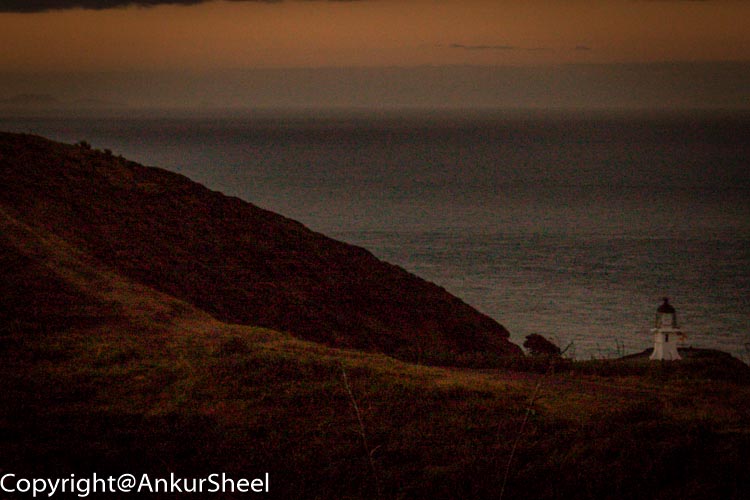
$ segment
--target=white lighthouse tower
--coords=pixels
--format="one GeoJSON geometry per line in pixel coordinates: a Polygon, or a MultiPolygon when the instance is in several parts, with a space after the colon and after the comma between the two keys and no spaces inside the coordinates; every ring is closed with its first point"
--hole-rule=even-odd
{"type": "Polygon", "coordinates": [[[651,360],[680,360],[681,356],[679,355],[677,347],[678,341],[682,339],[683,334],[678,325],[675,308],[669,304],[669,298],[664,298],[662,303],[657,310],[655,323],[655,327],[651,330],[654,334],[654,347],[653,352],[650,357],[651,360]]]}

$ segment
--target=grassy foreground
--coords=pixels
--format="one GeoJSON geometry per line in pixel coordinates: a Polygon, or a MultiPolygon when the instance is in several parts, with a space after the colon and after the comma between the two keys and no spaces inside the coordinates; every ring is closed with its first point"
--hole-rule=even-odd
{"type": "Polygon", "coordinates": [[[746,383],[672,377],[669,367],[648,367],[645,375],[587,375],[574,370],[561,374],[539,374],[509,370],[480,371],[423,367],[400,363],[384,356],[332,350],[266,330],[226,325],[192,312],[180,317],[117,321],[109,325],[29,336],[20,331],[4,333],[0,381],[4,404],[0,414],[3,470],[32,475],[151,473],[155,477],[173,472],[190,478],[220,472],[251,478],[270,472],[272,498],[499,498],[505,484],[503,498],[747,498],[750,451],[750,395],[746,383]]]}
{"type": "MultiPolygon", "coordinates": [[[[219,473],[251,478],[270,473],[270,498],[300,499],[697,498],[747,498],[750,494],[750,390],[746,366],[713,359],[670,365],[634,360],[564,364],[549,372],[545,366],[517,359],[490,370],[428,367],[404,363],[382,355],[332,349],[269,330],[222,323],[182,301],[126,280],[50,234],[40,233],[7,217],[3,221],[3,265],[22,270],[5,274],[15,292],[31,291],[0,329],[0,472],[26,477],[59,477],[132,473],[163,477],[172,472],[187,478],[219,473]],[[46,316],[20,313],[35,311],[35,301],[45,305],[46,316]],[[31,283],[41,275],[46,286],[31,283]]],[[[195,498],[241,498],[246,494],[189,495],[195,498]]],[[[104,498],[133,498],[133,494],[100,496],[104,498]]],[[[157,498],[186,498],[161,494],[157,498]]]]}

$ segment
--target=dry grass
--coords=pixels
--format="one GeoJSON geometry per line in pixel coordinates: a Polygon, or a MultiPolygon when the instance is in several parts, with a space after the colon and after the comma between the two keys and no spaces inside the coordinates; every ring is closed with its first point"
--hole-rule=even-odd
{"type": "Polygon", "coordinates": [[[0,392],[5,400],[0,411],[0,467],[25,474],[115,473],[130,472],[205,474],[218,471],[250,476],[270,471],[274,498],[369,498],[408,499],[497,498],[504,486],[503,498],[743,498],[750,494],[750,388],[744,373],[721,372],[721,379],[711,378],[711,364],[668,366],[632,363],[574,363],[553,374],[539,373],[539,366],[520,363],[503,369],[485,370],[416,366],[379,354],[329,348],[266,329],[225,324],[178,300],[125,280],[59,240],[34,235],[3,213],[7,236],[23,232],[24,240],[36,242],[26,250],[95,305],[95,322],[51,330],[32,330],[22,323],[2,331],[0,346],[0,392]]]}
{"type": "Polygon", "coordinates": [[[146,334],[123,323],[84,331],[73,330],[31,339],[20,335],[16,346],[5,354],[2,370],[3,390],[13,402],[4,409],[3,460],[20,469],[80,470],[93,463],[112,469],[139,467],[150,472],[226,470],[241,472],[270,470],[280,498],[496,498],[508,469],[505,498],[560,498],[578,492],[581,497],[621,498],[636,494],[669,499],[697,480],[708,494],[746,492],[746,444],[750,444],[747,385],[712,382],[700,387],[674,380],[662,384],[631,375],[603,377],[569,374],[541,375],[531,372],[479,371],[409,365],[381,355],[334,350],[266,330],[224,324],[189,313],[165,323],[148,315],[136,323],[149,324],[146,334]],[[705,460],[720,460],[726,473],[697,473],[705,460]],[[669,461],[676,478],[656,480],[652,475],[669,461]]]}

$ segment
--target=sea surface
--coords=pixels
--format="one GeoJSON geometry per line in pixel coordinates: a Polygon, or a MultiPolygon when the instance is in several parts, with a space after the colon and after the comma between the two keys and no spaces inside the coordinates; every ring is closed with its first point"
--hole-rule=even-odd
{"type": "Polygon", "coordinates": [[[686,346],[723,349],[746,361],[750,360],[750,113],[588,114],[502,112],[276,113],[267,111],[226,116],[151,115],[98,118],[0,118],[0,130],[30,132],[67,142],[85,141],[139,162],[174,170],[215,189],[298,220],[318,232],[365,247],[382,258],[440,285],[504,325],[519,345],[531,333],[543,334],[580,359],[612,357],[637,352],[653,345],[650,331],[661,297],[669,297],[687,334],[686,346]]]}

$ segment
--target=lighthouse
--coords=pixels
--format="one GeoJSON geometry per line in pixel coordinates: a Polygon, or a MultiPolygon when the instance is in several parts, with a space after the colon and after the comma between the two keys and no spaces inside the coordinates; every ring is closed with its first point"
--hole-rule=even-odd
{"type": "Polygon", "coordinates": [[[651,330],[654,335],[654,347],[653,352],[650,357],[651,360],[680,360],[681,358],[678,352],[677,345],[678,341],[682,339],[683,334],[678,325],[675,308],[670,304],[668,298],[664,298],[662,303],[657,310],[655,322],[655,327],[651,330]]]}

